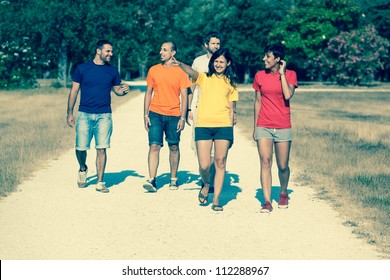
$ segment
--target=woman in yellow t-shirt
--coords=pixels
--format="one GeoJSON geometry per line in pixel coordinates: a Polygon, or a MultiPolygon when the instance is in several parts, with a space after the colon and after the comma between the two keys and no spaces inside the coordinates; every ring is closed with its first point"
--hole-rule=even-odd
{"type": "Polygon", "coordinates": [[[200,88],[202,93],[198,102],[198,113],[197,122],[195,128],[195,137],[200,173],[203,183],[198,195],[199,202],[203,205],[207,204],[210,184],[210,158],[213,143],[215,148],[214,161],[215,169],[216,169],[214,181],[214,194],[212,208],[215,212],[224,210],[219,201],[219,197],[221,193],[225,175],[228,150],[234,142],[233,131],[235,109],[235,103],[238,99],[237,83],[238,79],[234,71],[233,59],[229,50],[225,48],[219,48],[212,56],[209,63],[209,69],[207,73],[197,72],[189,66],[174,59],[174,63],[190,76],[200,88]]]}

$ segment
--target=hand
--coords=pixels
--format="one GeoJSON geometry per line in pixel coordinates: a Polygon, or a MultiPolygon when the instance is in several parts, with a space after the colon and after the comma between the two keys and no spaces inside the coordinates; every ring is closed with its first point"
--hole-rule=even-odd
{"type": "Polygon", "coordinates": [[[67,123],[70,127],[74,127],[75,123],[75,121],[73,115],[67,115],[67,123]]]}
{"type": "Polygon", "coordinates": [[[235,112],[233,115],[233,126],[237,124],[237,115],[235,112]]]}
{"type": "Polygon", "coordinates": [[[149,132],[149,128],[151,125],[149,116],[145,116],[144,119],[144,124],[145,130],[149,132]]]}
{"type": "Polygon", "coordinates": [[[171,65],[176,66],[180,66],[181,62],[177,61],[175,57],[172,56],[171,60],[171,62],[172,60],[171,65]]]}
{"type": "Polygon", "coordinates": [[[128,85],[122,84],[121,86],[123,96],[124,95],[129,93],[130,89],[128,85]]]}
{"type": "Polygon", "coordinates": [[[285,74],[286,70],[286,61],[284,60],[280,60],[279,63],[280,67],[279,68],[279,73],[281,74],[285,74]]]}
{"type": "Polygon", "coordinates": [[[175,132],[179,132],[183,130],[184,130],[185,124],[185,120],[181,119],[180,119],[177,126],[177,131],[175,132]]]}
{"type": "Polygon", "coordinates": [[[192,122],[193,118],[193,114],[192,111],[189,111],[187,115],[186,122],[190,127],[191,125],[189,121],[191,120],[192,122]]]}

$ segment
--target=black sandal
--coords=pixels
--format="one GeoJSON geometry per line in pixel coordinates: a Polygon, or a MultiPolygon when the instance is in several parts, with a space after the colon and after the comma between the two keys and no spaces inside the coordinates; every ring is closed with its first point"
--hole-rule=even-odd
{"type": "Polygon", "coordinates": [[[223,211],[223,207],[221,205],[217,205],[213,204],[211,208],[213,209],[211,210],[218,211],[223,211]]]}
{"type": "Polygon", "coordinates": [[[198,199],[201,205],[202,204],[207,204],[208,200],[208,193],[206,196],[203,194],[202,193],[202,189],[204,188],[204,184],[202,184],[202,186],[200,190],[198,195],[198,199]]]}

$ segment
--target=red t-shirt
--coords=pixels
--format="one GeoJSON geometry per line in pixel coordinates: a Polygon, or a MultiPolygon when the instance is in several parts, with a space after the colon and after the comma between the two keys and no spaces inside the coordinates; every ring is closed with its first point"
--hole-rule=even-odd
{"type": "MultiPolygon", "coordinates": [[[[261,93],[261,106],[257,121],[256,126],[260,127],[282,129],[287,128],[291,128],[290,109],[289,100],[285,100],[282,90],[282,86],[279,73],[268,73],[264,70],[256,73],[253,84],[253,88],[261,93]]],[[[286,77],[288,84],[298,87],[296,72],[292,70],[286,70],[286,77]]]]}

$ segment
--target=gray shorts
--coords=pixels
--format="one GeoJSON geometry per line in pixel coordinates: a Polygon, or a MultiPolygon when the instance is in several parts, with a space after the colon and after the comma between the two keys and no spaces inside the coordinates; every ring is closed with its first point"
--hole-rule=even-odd
{"type": "Polygon", "coordinates": [[[267,128],[261,127],[256,127],[255,132],[255,139],[256,141],[262,138],[271,139],[275,142],[283,142],[292,141],[292,128],[282,129],[267,128]]]}

